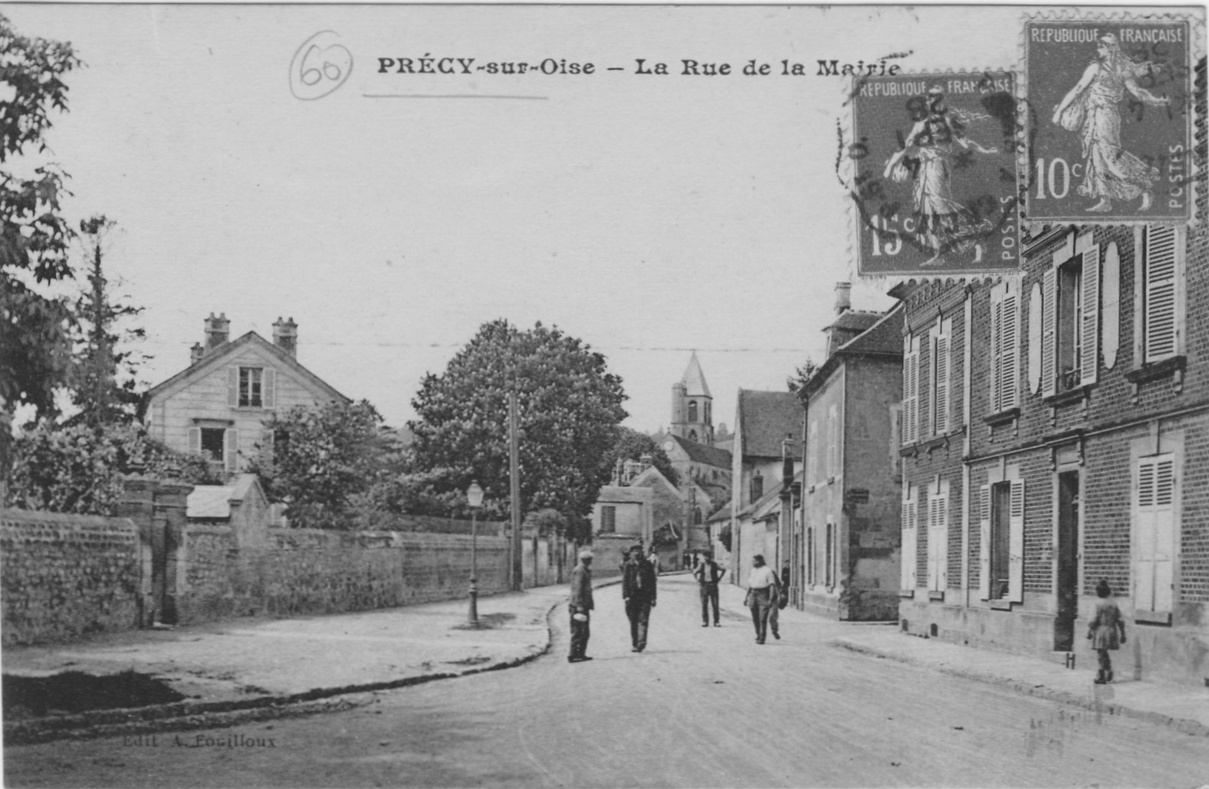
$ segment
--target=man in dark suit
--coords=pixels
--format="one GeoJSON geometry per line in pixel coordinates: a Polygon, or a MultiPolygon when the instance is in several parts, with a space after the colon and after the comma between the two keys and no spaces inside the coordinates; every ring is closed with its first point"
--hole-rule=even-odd
{"type": "Polygon", "coordinates": [[[635,545],[630,552],[630,558],[623,566],[622,591],[626,612],[630,625],[633,652],[641,652],[646,648],[650,611],[656,604],[656,572],[654,567],[644,558],[641,545],[635,545]]]}
{"type": "Polygon", "coordinates": [[[571,638],[568,662],[576,663],[591,660],[585,653],[590,635],[590,613],[594,607],[592,592],[590,567],[594,556],[589,549],[585,549],[579,552],[579,562],[571,572],[570,581],[570,598],[569,605],[571,638]]]}
{"type": "Polygon", "coordinates": [[[707,627],[709,623],[709,609],[712,604],[713,622],[715,627],[720,626],[719,607],[719,582],[726,571],[713,560],[712,554],[707,553],[701,559],[693,573],[699,584],[702,616],[702,627],[707,627]]]}

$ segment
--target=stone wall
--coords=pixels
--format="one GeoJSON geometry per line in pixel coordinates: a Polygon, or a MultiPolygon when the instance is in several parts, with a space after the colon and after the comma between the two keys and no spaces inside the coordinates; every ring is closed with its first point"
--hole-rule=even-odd
{"type": "Polygon", "coordinates": [[[0,576],[3,592],[3,619],[2,638],[4,646],[70,639],[96,632],[137,627],[140,615],[141,570],[139,529],[131,520],[4,509],[0,511],[0,576]]]}

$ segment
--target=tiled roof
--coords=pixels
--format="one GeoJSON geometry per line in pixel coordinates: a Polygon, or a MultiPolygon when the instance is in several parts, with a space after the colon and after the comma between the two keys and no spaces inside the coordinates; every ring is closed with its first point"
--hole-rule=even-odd
{"type": "Polygon", "coordinates": [[[676,442],[684,451],[691,461],[714,467],[730,470],[732,461],[732,456],[730,452],[712,447],[677,436],[669,433],[668,438],[676,442]]]}
{"type": "Polygon", "coordinates": [[[903,346],[903,311],[901,303],[887,313],[881,314],[880,319],[864,332],[838,349],[836,353],[865,354],[873,353],[888,354],[901,354],[903,346]]]}
{"type": "Polygon", "coordinates": [[[687,396],[700,396],[711,397],[710,392],[694,350],[681,381],[685,387],[687,396]]]}
{"type": "Polygon", "coordinates": [[[850,331],[854,330],[863,332],[873,326],[884,316],[883,312],[846,310],[837,317],[835,321],[823,330],[834,328],[850,331]]]}
{"type": "Polygon", "coordinates": [[[738,417],[740,421],[738,432],[742,445],[739,449],[744,457],[782,457],[782,441],[788,436],[795,439],[800,438],[802,430],[803,408],[796,394],[787,392],[744,390],[739,389],[738,417]]]}

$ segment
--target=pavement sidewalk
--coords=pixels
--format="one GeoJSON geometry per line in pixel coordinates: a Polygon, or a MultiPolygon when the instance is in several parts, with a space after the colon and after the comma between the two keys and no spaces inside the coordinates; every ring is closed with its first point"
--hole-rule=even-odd
{"type": "MultiPolygon", "coordinates": [[[[901,632],[894,623],[842,623],[790,608],[780,612],[783,628],[789,633],[822,630],[824,639],[835,646],[856,652],[926,667],[948,674],[996,685],[1022,693],[1101,712],[1146,720],[1191,734],[1209,736],[1209,688],[1119,679],[1108,685],[1094,685],[1095,666],[1082,665],[1072,670],[1042,659],[914,636],[901,632]]],[[[741,610],[744,592],[740,587],[727,585],[721,598],[727,608],[741,610]]]]}

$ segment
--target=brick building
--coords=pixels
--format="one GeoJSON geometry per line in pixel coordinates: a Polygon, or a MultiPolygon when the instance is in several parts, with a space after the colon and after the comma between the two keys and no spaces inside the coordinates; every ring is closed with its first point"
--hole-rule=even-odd
{"type": "Polygon", "coordinates": [[[1026,238],[1021,274],[993,281],[904,286],[896,293],[905,299],[902,432],[903,478],[903,552],[900,615],[904,629],[944,639],[1061,659],[1074,652],[1082,665],[1095,665],[1085,636],[1098,580],[1109,581],[1126,617],[1129,639],[1117,661],[1117,677],[1202,684],[1209,676],[1209,415],[1209,323],[1188,318],[1209,313],[1209,272],[1205,228],[1055,226],[1026,238]]]}

